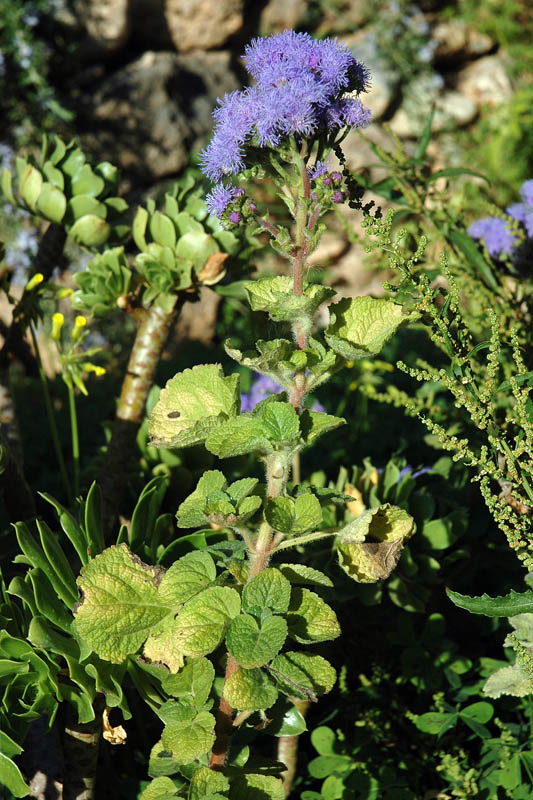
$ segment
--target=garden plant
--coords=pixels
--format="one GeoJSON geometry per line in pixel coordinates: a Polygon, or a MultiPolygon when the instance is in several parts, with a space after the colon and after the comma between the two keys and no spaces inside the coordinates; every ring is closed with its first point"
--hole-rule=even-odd
{"type": "Polygon", "coordinates": [[[348,170],[342,146],[350,130],[363,134],[372,117],[363,100],[372,76],[338,40],[287,31],[251,41],[243,56],[252,85],[224,96],[214,112],[215,130],[198,163],[162,195],[131,213],[118,191],[118,170],[106,161],[94,166],[78,144],[45,136],[40,157],[17,157],[15,169],[2,171],[4,200],[47,225],[21,297],[3,283],[14,311],[0,358],[2,376],[1,485],[14,532],[3,546],[15,561],[3,569],[0,646],[0,779],[10,797],[28,797],[38,739],[48,743],[38,768],[61,781],[64,800],[106,797],[104,783],[136,767],[115,796],[154,800],[249,800],[456,797],[526,800],[533,790],[533,581],[533,435],[531,310],[533,233],[533,180],[523,182],[520,201],[468,225],[449,188],[457,180],[485,181],[477,171],[464,167],[434,168],[429,155],[433,110],[411,155],[391,133],[391,149],[370,143],[386,178],[348,170]],[[26,359],[38,377],[59,477],[56,492],[33,493],[25,474],[10,368],[13,358],[26,359]],[[216,359],[182,353],[183,367],[159,390],[166,341],[184,306],[206,286],[215,287],[222,299],[222,346],[216,359]],[[330,223],[348,227],[351,239],[364,243],[367,261],[384,272],[384,295],[340,297],[310,261],[330,223]],[[79,395],[91,402],[111,357],[92,333],[100,321],[130,330],[133,343],[101,450],[83,457],[79,395]],[[53,270],[70,241],[90,251],[90,262],[66,289],[53,270]],[[66,429],[58,427],[46,362],[53,351],[66,391],[66,429]],[[268,249],[277,256],[278,275],[253,270],[268,249]]]}

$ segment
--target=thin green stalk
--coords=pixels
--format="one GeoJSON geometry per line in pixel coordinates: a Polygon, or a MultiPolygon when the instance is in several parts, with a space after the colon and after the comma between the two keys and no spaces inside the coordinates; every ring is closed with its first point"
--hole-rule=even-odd
{"type": "Polygon", "coordinates": [[[68,388],[69,406],[73,463],[73,474],[74,496],[77,497],[80,492],[80,460],[79,439],[78,426],[74,388],[70,380],[67,384],[68,388]]]}
{"type": "Polygon", "coordinates": [[[73,504],[73,493],[60,444],[56,421],[49,391],[47,378],[43,367],[38,344],[35,332],[33,325],[30,325],[30,331],[37,361],[39,374],[51,436],[67,498],[69,504],[73,504]]]}

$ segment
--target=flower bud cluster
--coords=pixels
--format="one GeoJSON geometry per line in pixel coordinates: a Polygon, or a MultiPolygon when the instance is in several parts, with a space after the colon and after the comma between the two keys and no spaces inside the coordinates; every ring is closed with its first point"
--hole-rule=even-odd
{"type": "Polygon", "coordinates": [[[343,176],[341,172],[337,170],[329,171],[327,165],[319,161],[315,165],[309,172],[309,176],[311,184],[311,199],[323,205],[328,205],[331,203],[340,203],[345,200],[346,194],[343,190],[343,176]]]}
{"type": "Polygon", "coordinates": [[[257,208],[256,204],[246,195],[244,188],[227,186],[218,183],[213,190],[206,197],[206,206],[210,214],[217,216],[222,222],[224,227],[227,229],[246,221],[256,212],[257,208]]]}

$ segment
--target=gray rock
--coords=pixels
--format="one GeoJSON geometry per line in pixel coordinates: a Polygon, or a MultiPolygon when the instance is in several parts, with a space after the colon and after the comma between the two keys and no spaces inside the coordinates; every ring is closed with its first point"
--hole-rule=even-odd
{"type": "Polygon", "coordinates": [[[454,20],[438,23],[431,31],[432,38],[437,44],[434,55],[435,59],[444,59],[476,57],[488,52],[493,48],[495,43],[491,37],[468,26],[463,22],[454,20]]]}
{"type": "Polygon", "coordinates": [[[104,81],[86,104],[87,118],[92,128],[83,138],[85,144],[101,156],[141,179],[153,181],[178,172],[188,164],[191,152],[204,145],[212,128],[212,111],[218,97],[239,87],[239,82],[230,67],[230,52],[182,54],[148,51],[140,58],[104,81]]]}
{"type": "Polygon", "coordinates": [[[508,101],[512,95],[511,83],[507,75],[503,61],[499,56],[495,55],[479,59],[470,64],[456,74],[456,87],[459,92],[476,104],[478,107],[482,105],[497,106],[508,101]]]}
{"type": "Polygon", "coordinates": [[[85,29],[90,38],[99,47],[108,51],[118,50],[125,42],[129,33],[128,0],[75,0],[73,7],[74,12],[79,22],[85,29]]]}
{"type": "Polygon", "coordinates": [[[165,17],[172,40],[177,50],[181,52],[186,52],[197,49],[210,49],[222,46],[228,39],[242,28],[244,0],[166,0],[165,7],[165,17]]]}
{"type": "Polygon", "coordinates": [[[308,3],[304,0],[271,0],[264,9],[261,14],[259,28],[261,35],[269,35],[278,33],[290,29],[295,29],[304,16],[308,3]]]}

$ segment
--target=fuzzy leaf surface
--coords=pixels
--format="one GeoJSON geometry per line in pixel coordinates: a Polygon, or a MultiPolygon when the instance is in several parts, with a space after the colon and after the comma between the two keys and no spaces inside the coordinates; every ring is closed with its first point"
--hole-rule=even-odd
{"type": "Polygon", "coordinates": [[[150,444],[155,447],[183,447],[203,442],[214,427],[237,414],[240,406],[239,379],[237,375],[224,377],[220,365],[199,365],[179,373],[167,382],[150,416],[149,427],[151,440],[150,444]]]}
{"type": "Polygon", "coordinates": [[[275,530],[289,534],[298,534],[315,528],[322,523],[322,511],[319,500],[311,493],[301,495],[296,498],[282,497],[272,499],[268,502],[265,512],[266,519],[275,530]]]}
{"type": "Polygon", "coordinates": [[[275,568],[267,568],[260,573],[244,586],[242,594],[242,607],[244,612],[250,612],[256,609],[269,609],[274,613],[284,613],[288,610],[291,593],[290,582],[275,568]]]}
{"type": "Polygon", "coordinates": [[[187,764],[211,750],[215,739],[214,731],[215,719],[213,715],[208,712],[200,712],[193,720],[183,720],[169,723],[165,728],[162,734],[161,740],[166,750],[181,764],[187,764]]]}
{"type": "Polygon", "coordinates": [[[177,618],[174,629],[180,647],[185,654],[191,656],[203,656],[213,651],[222,642],[228,622],[240,613],[240,596],[235,589],[224,587],[211,587],[189,601],[177,618]]]}
{"type": "Polygon", "coordinates": [[[318,655],[300,652],[290,651],[277,656],[272,662],[271,667],[275,678],[283,692],[289,696],[308,698],[310,693],[320,695],[328,693],[334,686],[336,679],[336,671],[327,660],[318,655]]]}
{"type": "Polygon", "coordinates": [[[330,307],[330,323],[325,332],[326,341],[333,350],[348,360],[353,360],[376,355],[380,352],[384,345],[392,336],[398,327],[410,319],[403,314],[402,306],[384,299],[378,299],[367,297],[344,298],[330,307]]]}
{"type": "Polygon", "coordinates": [[[230,623],[226,637],[226,643],[230,652],[241,666],[247,669],[263,666],[275,657],[283,645],[287,636],[287,624],[281,616],[271,616],[261,621],[261,625],[252,615],[242,614],[233,619],[230,623]]]}
{"type": "Polygon", "coordinates": [[[295,563],[288,563],[286,564],[279,564],[277,567],[282,574],[293,584],[323,585],[322,586],[332,587],[333,583],[329,577],[320,571],[306,565],[295,563]]]}
{"type": "Polygon", "coordinates": [[[289,636],[299,643],[307,644],[334,639],[340,635],[340,627],[336,615],[332,608],[317,595],[309,590],[293,586],[290,605],[286,617],[289,628],[289,636]]]}
{"type": "Polygon", "coordinates": [[[270,708],[277,700],[278,692],[263,671],[259,669],[244,669],[240,667],[225,681],[223,695],[231,707],[240,710],[258,710],[270,708]]]}
{"type": "Polygon", "coordinates": [[[207,658],[201,657],[199,658],[188,658],[184,667],[178,674],[169,676],[162,681],[162,686],[163,690],[172,696],[177,698],[190,697],[195,707],[199,708],[204,705],[209,696],[215,675],[215,671],[211,662],[207,658]]]}

